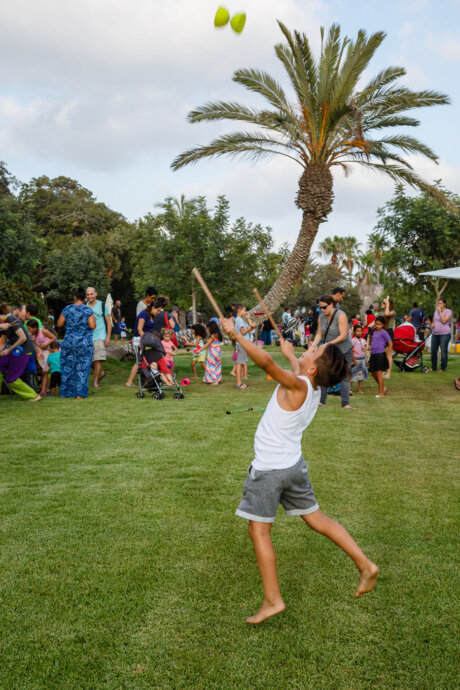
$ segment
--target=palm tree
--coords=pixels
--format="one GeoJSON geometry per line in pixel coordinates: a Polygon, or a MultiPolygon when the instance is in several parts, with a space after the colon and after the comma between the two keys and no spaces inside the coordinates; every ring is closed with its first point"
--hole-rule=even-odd
{"type": "Polygon", "coordinates": [[[341,38],[339,25],[332,25],[326,39],[321,29],[321,51],[318,61],[314,58],[307,36],[297,31],[291,32],[282,23],[278,22],[286,42],[275,45],[275,51],[287,74],[288,82],[294,93],[294,100],[289,100],[281,85],[267,73],[256,69],[239,69],[234,73],[233,80],[265,98],[267,108],[257,109],[234,102],[210,102],[190,112],[187,119],[192,123],[220,120],[235,120],[253,125],[257,128],[222,135],[209,144],[191,149],[179,155],[171,164],[174,170],[202,159],[218,156],[245,156],[254,161],[277,154],[285,156],[302,166],[296,201],[303,213],[300,232],[295,245],[278,278],[264,299],[268,307],[274,310],[288,294],[302,273],[320,224],[325,222],[332,208],[333,196],[332,166],[339,166],[348,174],[350,164],[354,163],[387,175],[397,182],[405,182],[425,192],[450,208],[453,204],[439,189],[420,178],[402,154],[420,154],[435,162],[438,158],[431,149],[416,139],[403,133],[384,136],[379,131],[387,128],[417,126],[419,121],[403,113],[411,109],[449,103],[447,95],[428,90],[415,92],[395,82],[406,73],[403,68],[391,66],[383,70],[362,88],[358,88],[358,82],[385,36],[385,32],[378,32],[368,37],[365,31],[359,30],[356,40],[341,38]]]}
{"type": "Polygon", "coordinates": [[[347,236],[342,238],[343,250],[342,267],[346,269],[348,276],[351,277],[352,275],[356,260],[357,261],[360,244],[355,237],[351,236],[347,236]]]}
{"type": "Polygon", "coordinates": [[[336,235],[333,237],[326,237],[319,245],[319,250],[315,253],[319,256],[323,258],[330,259],[331,264],[336,267],[340,270],[339,263],[339,259],[342,253],[342,240],[343,239],[336,235]]]}

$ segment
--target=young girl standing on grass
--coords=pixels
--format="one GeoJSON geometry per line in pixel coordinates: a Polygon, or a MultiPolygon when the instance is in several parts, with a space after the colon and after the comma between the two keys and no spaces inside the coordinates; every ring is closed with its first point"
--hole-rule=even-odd
{"type": "Polygon", "coordinates": [[[362,337],[363,329],[361,325],[355,325],[353,328],[353,335],[352,339],[353,347],[353,352],[356,363],[352,370],[352,382],[357,381],[358,383],[358,393],[362,395],[362,381],[368,379],[368,371],[366,365],[366,348],[367,350],[366,340],[362,337]]]}
{"type": "Polygon", "coordinates": [[[208,349],[204,376],[202,381],[211,385],[217,385],[222,382],[221,365],[221,357],[222,335],[218,324],[214,321],[210,321],[207,327],[209,332],[209,339],[204,347],[208,349]]]}
{"type": "Polygon", "coordinates": [[[206,353],[202,351],[207,335],[207,331],[204,325],[200,324],[194,324],[191,328],[194,335],[194,342],[185,342],[186,346],[194,347],[195,349],[199,348],[199,351],[192,357],[191,364],[193,372],[193,378],[199,378],[197,374],[197,362],[200,362],[203,369],[205,369],[206,353]]]}
{"type": "Polygon", "coordinates": [[[166,353],[165,358],[168,367],[172,372],[174,369],[174,356],[177,349],[172,340],[174,333],[173,331],[169,329],[163,328],[161,332],[162,338],[162,344],[166,353]]]}
{"type": "Polygon", "coordinates": [[[392,342],[390,336],[384,328],[386,319],[382,316],[377,316],[375,320],[371,346],[371,355],[369,363],[369,370],[377,383],[379,388],[379,393],[374,397],[382,398],[390,392],[384,385],[383,375],[389,366],[389,358],[392,357],[392,342]]]}

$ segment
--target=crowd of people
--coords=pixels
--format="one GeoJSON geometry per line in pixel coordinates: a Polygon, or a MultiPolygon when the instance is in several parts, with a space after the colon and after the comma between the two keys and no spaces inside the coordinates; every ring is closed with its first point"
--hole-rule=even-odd
{"type": "MultiPolygon", "coordinates": [[[[134,329],[129,333],[118,299],[111,310],[99,298],[94,287],[76,289],[73,302],[64,308],[56,322],[53,310],[49,310],[44,324],[39,317],[38,307],[32,304],[15,307],[0,303],[0,385],[3,377],[10,390],[23,399],[36,402],[44,396],[54,396],[57,390],[62,398],[84,398],[88,397],[90,372],[93,368],[93,387],[97,390],[106,374],[102,367],[112,335],[115,344],[123,344],[131,335],[141,343],[147,333],[155,338],[156,355],[148,366],[157,369],[164,385],[173,384],[176,357],[181,354],[189,354],[192,377],[212,386],[222,384],[222,351],[223,337],[219,320],[214,317],[205,326],[198,311],[191,308],[186,315],[186,331],[181,326],[178,306],[168,309],[168,301],[151,285],[137,305],[134,329]],[[57,335],[64,328],[66,333],[61,341],[57,335]]],[[[317,300],[310,309],[302,308],[292,314],[289,306],[284,309],[279,326],[284,338],[313,351],[323,343],[335,343],[343,353],[352,375],[340,382],[340,394],[342,407],[349,409],[353,383],[357,382],[357,394],[363,394],[363,384],[370,372],[378,387],[377,397],[383,397],[389,394],[385,379],[391,378],[394,334],[397,319],[392,299],[388,296],[379,304],[370,305],[363,320],[359,314],[349,321],[341,306],[346,294],[345,288],[337,287],[317,300]]],[[[444,299],[440,297],[433,317],[428,317],[414,301],[412,310],[398,320],[412,326],[415,338],[430,334],[431,346],[431,371],[437,371],[439,350],[441,371],[446,371],[448,346],[450,340],[452,313],[444,299]]],[[[273,343],[277,336],[268,318],[259,328],[244,305],[233,303],[226,314],[233,319],[239,335],[262,346],[273,343]]],[[[236,343],[233,354],[234,366],[231,372],[237,389],[244,390],[248,387],[247,356],[245,349],[236,343]]],[[[133,366],[125,385],[132,388],[139,369],[137,361],[133,366]]],[[[323,387],[319,404],[325,406],[329,391],[323,387]]],[[[460,342],[460,312],[456,321],[457,337],[460,342]]],[[[460,382],[453,383],[460,389],[460,382]]]]}

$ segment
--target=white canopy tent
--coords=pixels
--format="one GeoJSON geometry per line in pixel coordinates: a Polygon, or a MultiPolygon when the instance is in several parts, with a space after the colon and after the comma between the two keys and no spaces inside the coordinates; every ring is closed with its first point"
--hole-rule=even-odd
{"type": "Polygon", "coordinates": [[[452,279],[456,279],[460,280],[460,266],[456,267],[428,272],[421,273],[420,275],[425,276],[431,276],[435,278],[445,279],[448,280],[452,279]]]}

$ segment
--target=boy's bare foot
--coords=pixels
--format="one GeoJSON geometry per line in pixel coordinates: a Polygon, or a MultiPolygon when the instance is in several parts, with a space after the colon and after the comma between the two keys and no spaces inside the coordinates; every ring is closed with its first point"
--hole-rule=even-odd
{"type": "Polygon", "coordinates": [[[28,400],[28,402],[36,402],[41,400],[41,396],[39,393],[36,398],[28,400]]]}
{"type": "Polygon", "coordinates": [[[373,590],[375,586],[377,577],[379,573],[379,568],[375,564],[368,560],[368,563],[364,569],[360,571],[360,577],[357,589],[355,593],[356,598],[361,596],[373,590]]]}
{"type": "Polygon", "coordinates": [[[272,604],[264,601],[263,605],[255,615],[248,618],[246,622],[250,624],[258,624],[271,617],[282,612],[287,607],[282,600],[276,604],[272,604]]]}

